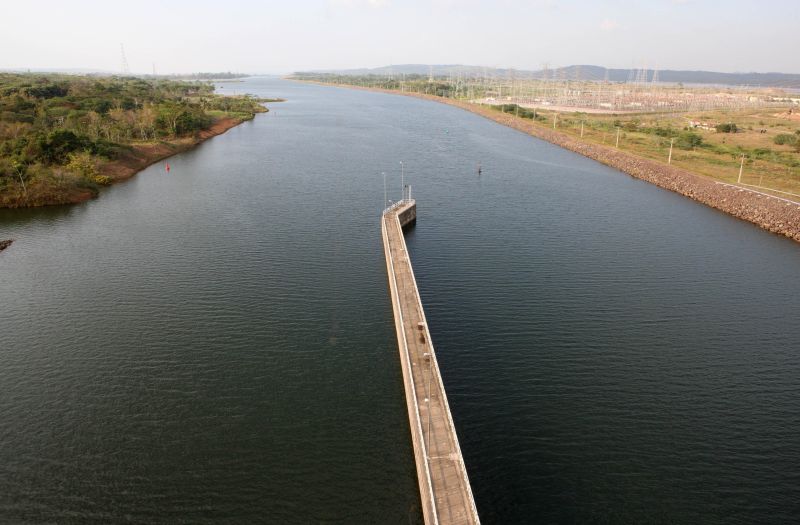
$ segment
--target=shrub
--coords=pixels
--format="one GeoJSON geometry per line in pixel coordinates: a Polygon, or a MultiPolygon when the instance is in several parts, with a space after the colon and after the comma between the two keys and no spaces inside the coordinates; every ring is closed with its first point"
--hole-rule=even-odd
{"type": "Polygon", "coordinates": [[[71,131],[58,129],[50,132],[46,135],[38,135],[36,144],[40,158],[47,163],[63,163],[69,154],[75,151],[85,149],[91,146],[91,142],[84,137],[77,135],[71,131]]]}
{"type": "Polygon", "coordinates": [[[795,145],[798,141],[798,137],[795,135],[782,133],[775,136],[773,142],[777,145],[795,145]]]}
{"type": "Polygon", "coordinates": [[[671,128],[657,127],[653,129],[653,133],[661,137],[672,138],[678,134],[671,128]]]}
{"type": "Polygon", "coordinates": [[[726,133],[737,133],[738,129],[736,123],[725,123],[721,124],[718,124],[715,128],[717,132],[726,133]]]}
{"type": "Polygon", "coordinates": [[[699,134],[691,132],[682,132],[678,137],[675,143],[675,146],[681,149],[693,149],[698,146],[702,145],[703,141],[701,136],[699,134]]]}
{"type": "MultiPolygon", "coordinates": [[[[534,110],[522,107],[515,104],[504,104],[500,105],[490,106],[496,110],[517,115],[522,118],[540,120],[546,120],[544,117],[534,112],[534,110]]],[[[566,121],[560,121],[563,123],[566,121]]]]}
{"type": "Polygon", "coordinates": [[[58,84],[46,84],[41,86],[24,88],[29,96],[42,99],[46,99],[58,97],[63,97],[67,95],[69,90],[66,85],[58,84]]]}
{"type": "Polygon", "coordinates": [[[768,148],[755,148],[752,152],[753,156],[758,159],[766,157],[771,156],[772,152],[772,150],[768,148]]]}
{"type": "Polygon", "coordinates": [[[91,154],[87,151],[83,151],[69,154],[69,161],[66,165],[67,169],[80,176],[90,179],[94,178],[97,174],[96,163],[91,154]]]}

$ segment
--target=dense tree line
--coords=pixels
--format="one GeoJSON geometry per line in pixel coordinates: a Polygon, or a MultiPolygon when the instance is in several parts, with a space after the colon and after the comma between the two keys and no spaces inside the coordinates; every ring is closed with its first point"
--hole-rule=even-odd
{"type": "Polygon", "coordinates": [[[256,100],[250,97],[223,97],[215,95],[213,84],[156,79],[54,75],[0,74],[0,195],[22,189],[23,193],[38,179],[55,178],[62,186],[69,177],[75,184],[90,186],[108,181],[86,166],[115,158],[121,151],[135,143],[168,140],[191,135],[211,126],[216,119],[225,116],[234,116],[241,119],[249,118],[262,109],[256,100]]]}

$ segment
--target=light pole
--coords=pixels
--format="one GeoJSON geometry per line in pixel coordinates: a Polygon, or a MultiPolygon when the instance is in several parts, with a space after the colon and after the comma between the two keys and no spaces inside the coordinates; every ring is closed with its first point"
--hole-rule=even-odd
{"type": "Polygon", "coordinates": [[[386,182],[386,173],[382,172],[383,177],[384,189],[384,198],[385,196],[384,203],[384,208],[385,210],[388,206],[388,198],[386,182]]]}
{"type": "Polygon", "coordinates": [[[401,179],[402,195],[401,200],[405,200],[405,195],[404,174],[404,166],[403,161],[400,161],[401,173],[401,179]]]}
{"type": "Polygon", "coordinates": [[[616,146],[615,146],[618,150],[619,146],[620,130],[619,126],[617,129],[616,140],[616,146]]]}

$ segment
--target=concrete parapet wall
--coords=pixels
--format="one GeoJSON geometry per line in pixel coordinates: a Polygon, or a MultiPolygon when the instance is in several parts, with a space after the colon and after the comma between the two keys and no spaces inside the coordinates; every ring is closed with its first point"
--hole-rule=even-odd
{"type": "Polygon", "coordinates": [[[480,523],[438,364],[404,237],[403,229],[416,221],[416,204],[412,199],[407,199],[394,204],[385,210],[382,219],[382,233],[396,330],[421,499],[421,505],[426,525],[476,525],[480,523]]]}
{"type": "Polygon", "coordinates": [[[402,228],[405,228],[412,225],[416,223],[416,204],[413,200],[412,203],[404,209],[398,213],[398,219],[402,228]]]}
{"type": "MultiPolygon", "coordinates": [[[[382,234],[389,282],[390,294],[392,299],[393,311],[404,385],[413,447],[424,521],[427,524],[438,523],[433,502],[434,498],[430,473],[428,467],[419,408],[414,393],[414,386],[412,366],[405,341],[404,330],[404,322],[399,304],[399,293],[395,276],[395,271],[385,217],[382,220],[382,234]]],[[[399,220],[393,217],[389,220],[399,220]]]]}

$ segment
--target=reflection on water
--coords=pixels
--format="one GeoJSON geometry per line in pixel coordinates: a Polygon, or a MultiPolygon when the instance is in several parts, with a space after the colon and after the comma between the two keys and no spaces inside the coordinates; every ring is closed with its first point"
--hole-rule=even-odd
{"type": "Polygon", "coordinates": [[[0,237],[18,239],[0,258],[0,521],[35,522],[274,522],[409,523],[421,519],[378,220],[383,201],[382,170],[389,174],[390,195],[400,196],[399,161],[418,201],[419,221],[407,239],[479,510],[485,523],[721,523],[790,522],[800,509],[799,362],[796,350],[800,330],[790,314],[800,307],[799,246],[586,159],[453,108],[409,98],[253,78],[244,85],[256,95],[287,97],[275,110],[172,159],[170,175],[156,165],[81,206],[0,212],[0,237]]]}

